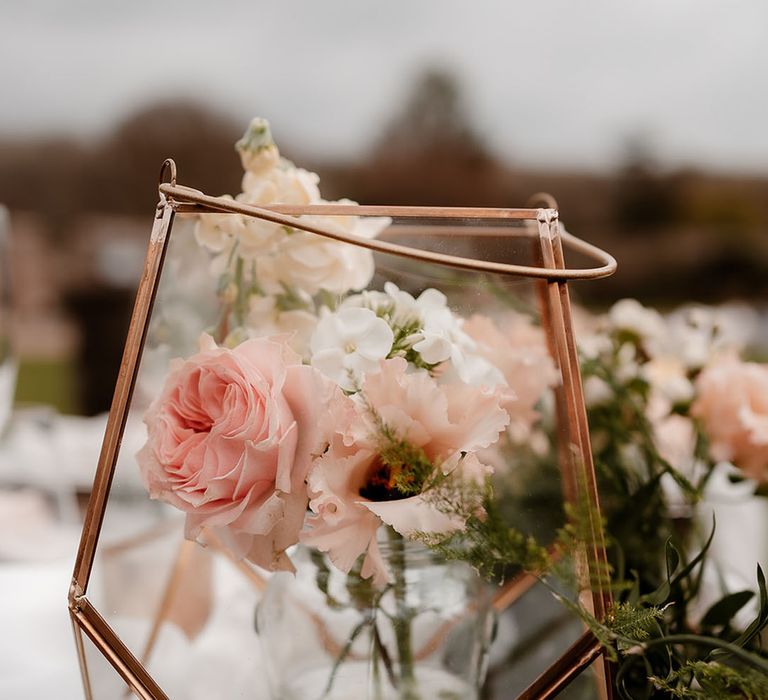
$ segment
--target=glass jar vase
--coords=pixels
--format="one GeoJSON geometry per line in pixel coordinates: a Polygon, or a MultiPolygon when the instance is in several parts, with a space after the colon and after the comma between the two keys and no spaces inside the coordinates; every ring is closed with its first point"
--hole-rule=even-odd
{"type": "Polygon", "coordinates": [[[380,538],[380,547],[391,574],[391,581],[380,588],[353,569],[348,575],[335,568],[322,553],[301,548],[292,558],[297,568],[296,575],[281,572],[272,577],[257,611],[257,625],[273,700],[476,700],[485,675],[488,651],[495,623],[488,588],[466,562],[444,561],[421,544],[405,540],[391,531],[388,537],[380,538]]]}

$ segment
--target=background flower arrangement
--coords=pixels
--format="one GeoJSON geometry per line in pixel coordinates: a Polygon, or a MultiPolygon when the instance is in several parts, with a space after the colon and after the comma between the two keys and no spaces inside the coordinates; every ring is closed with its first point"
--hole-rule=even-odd
{"type": "MultiPolygon", "coordinates": [[[[431,287],[413,295],[391,283],[370,291],[375,266],[370,252],[297,230],[236,215],[203,215],[195,231],[198,242],[212,254],[211,272],[217,279],[218,319],[194,356],[175,362],[146,418],[150,438],[138,458],[149,493],[187,512],[187,536],[196,538],[203,527],[214,529],[234,552],[269,570],[293,569],[288,549],[299,541],[327,553],[333,566],[397,591],[404,565],[382,557],[378,532],[387,527],[391,538],[419,541],[448,558],[465,559],[490,576],[502,576],[519,566],[545,574],[562,570],[550,556],[568,557],[579,523],[566,527],[559,496],[522,505],[514,482],[538,480],[543,494],[550,490],[552,409],[547,396],[559,379],[540,330],[526,314],[510,309],[500,318],[458,316],[443,293],[431,287]]],[[[726,474],[736,473],[742,490],[766,482],[766,367],[739,359],[740,345],[724,325],[702,311],[667,318],[626,300],[600,318],[586,317],[578,335],[607,532],[613,544],[613,583],[620,603],[600,622],[575,607],[622,666],[616,685],[626,697],[697,697],[715,687],[734,693],[761,693],[759,632],[768,622],[764,582],[755,619],[740,632],[733,617],[752,597],[733,590],[707,611],[695,611],[708,539],[699,534],[695,511],[709,483],[730,483],[726,474]],[[709,655],[713,647],[728,651],[730,658],[709,655]]],[[[240,199],[256,205],[321,203],[317,177],[280,158],[265,122],[256,119],[238,145],[245,171],[240,199]]],[[[364,236],[377,236],[390,221],[322,216],[322,224],[364,236]]],[[[414,679],[404,635],[397,635],[399,682],[407,687],[414,679]]]]}
{"type": "Polygon", "coordinates": [[[756,548],[746,550],[754,557],[755,583],[733,580],[725,561],[709,556],[716,523],[711,504],[723,498],[740,503],[765,494],[768,474],[765,446],[767,365],[742,359],[751,351],[737,310],[726,312],[694,306],[663,316],[631,299],[616,303],[605,317],[586,320],[581,346],[590,424],[607,531],[613,542],[614,581],[619,590],[613,621],[623,630],[634,628],[641,649],[624,646],[624,661],[616,680],[621,697],[762,697],[766,692],[766,652],[759,635],[768,623],[768,600],[762,568],[767,553],[759,549],[764,521],[742,523],[754,530],[756,548]],[[638,605],[649,617],[626,615],[627,611],[638,605]]]}

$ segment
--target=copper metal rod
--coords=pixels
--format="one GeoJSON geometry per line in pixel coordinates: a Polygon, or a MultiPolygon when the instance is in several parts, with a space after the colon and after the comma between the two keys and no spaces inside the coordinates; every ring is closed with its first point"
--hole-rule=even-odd
{"type": "MultiPolygon", "coordinates": [[[[555,438],[557,443],[558,461],[562,481],[561,488],[565,501],[571,503],[576,501],[576,487],[573,470],[565,468],[571,459],[570,448],[567,435],[562,434],[568,432],[568,415],[563,383],[561,380],[553,389],[555,406],[555,423],[557,430],[555,438]]],[[[543,280],[535,280],[535,285],[537,297],[546,344],[548,352],[562,379],[562,372],[553,334],[552,310],[549,303],[547,282],[543,280]]],[[[539,264],[543,265],[543,255],[541,241],[532,245],[533,254],[539,264]]]]}
{"type": "MultiPolygon", "coordinates": [[[[587,586],[581,591],[580,598],[589,595],[586,602],[591,603],[592,613],[599,619],[603,619],[611,604],[611,591],[604,588],[602,577],[607,568],[607,558],[602,528],[592,454],[577,351],[571,319],[570,300],[566,283],[551,280],[547,285],[552,308],[558,312],[552,314],[556,345],[563,378],[563,387],[567,405],[570,436],[576,450],[571,461],[566,463],[566,467],[574,470],[572,475],[579,497],[587,499],[590,535],[590,541],[585,544],[585,553],[576,552],[576,568],[586,567],[586,571],[577,571],[581,587],[587,586]]],[[[556,266],[565,265],[559,236],[559,224],[556,217],[548,215],[548,210],[542,210],[544,217],[540,219],[542,250],[545,263],[556,266]]],[[[613,693],[610,664],[604,657],[602,666],[598,669],[600,697],[606,700],[611,700],[613,693]]]]}
{"type": "Polygon", "coordinates": [[[518,696],[517,700],[547,700],[555,697],[571,683],[583,670],[597,659],[602,653],[602,648],[599,642],[591,632],[585,632],[568,650],[533,682],[523,693],[518,696]]]}
{"type": "Polygon", "coordinates": [[[309,205],[301,207],[285,207],[278,205],[267,207],[258,207],[222,197],[212,197],[187,187],[165,183],[160,185],[159,191],[173,203],[198,203],[216,211],[228,211],[258,218],[278,224],[298,229],[379,252],[456,268],[500,274],[567,281],[573,279],[594,279],[609,276],[615,271],[617,264],[614,258],[604,251],[574,237],[568,239],[569,245],[576,250],[601,263],[602,267],[581,269],[559,269],[554,267],[544,268],[478,260],[423,250],[375,239],[368,239],[334,230],[281,213],[287,210],[299,215],[314,213],[334,214],[342,211],[347,215],[359,215],[364,212],[387,216],[407,216],[419,218],[459,217],[505,219],[499,212],[513,213],[505,218],[522,220],[534,220],[540,210],[496,210],[463,208],[457,209],[422,207],[366,207],[347,205],[309,205]]]}
{"type": "MultiPolygon", "coordinates": [[[[585,400],[581,378],[578,354],[572,320],[569,290],[565,284],[558,284],[563,310],[563,321],[565,325],[568,354],[573,381],[574,401],[578,429],[583,451],[583,462],[581,466],[586,494],[590,504],[590,513],[596,520],[591,523],[597,549],[598,564],[607,568],[608,564],[603,531],[600,515],[599,498],[587,416],[585,400]]],[[[554,229],[553,246],[556,264],[563,264],[563,253],[558,234],[559,223],[555,222],[554,229]]],[[[603,602],[602,616],[612,606],[611,590],[602,590],[603,602]]]]}
{"type": "Polygon", "coordinates": [[[70,609],[70,618],[72,625],[76,648],[79,660],[84,692],[86,700],[94,700],[90,678],[88,664],[82,634],[82,629],[76,618],[74,612],[70,609]]]}
{"type": "Polygon", "coordinates": [[[86,592],[98,540],[105,512],[106,505],[136,379],[138,365],[148,328],[160,273],[168,242],[167,234],[171,226],[174,214],[173,209],[162,200],[157,209],[148,251],[127,336],[123,355],[98,464],[73,573],[73,579],[81,595],[86,592]]]}
{"type": "Polygon", "coordinates": [[[139,661],[125,645],[120,638],[86,598],[79,598],[77,607],[70,612],[74,620],[102,653],[133,691],[143,700],[169,700],[168,697],[139,661]]]}

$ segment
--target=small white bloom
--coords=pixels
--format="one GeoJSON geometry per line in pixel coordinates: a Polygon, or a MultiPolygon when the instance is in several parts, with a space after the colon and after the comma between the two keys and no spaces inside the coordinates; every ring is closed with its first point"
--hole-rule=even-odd
{"type": "Polygon", "coordinates": [[[627,330],[637,335],[641,340],[653,342],[665,336],[666,328],[663,317],[655,310],[644,307],[637,301],[633,299],[623,299],[614,304],[609,313],[609,320],[613,328],[620,330],[627,330]]]}
{"type": "MultiPolygon", "coordinates": [[[[195,228],[195,237],[200,245],[215,253],[228,252],[237,240],[245,226],[244,217],[237,214],[217,213],[205,213],[198,216],[195,228]]],[[[233,200],[230,196],[226,195],[222,198],[233,200]]]]}
{"type": "MultiPolygon", "coordinates": [[[[503,374],[497,367],[484,357],[478,354],[464,352],[460,346],[452,345],[450,359],[456,374],[462,382],[475,386],[490,388],[507,386],[507,382],[503,374]]],[[[505,392],[505,396],[509,399],[515,399],[515,392],[508,388],[505,392]]]]}
{"type": "Polygon", "coordinates": [[[616,372],[617,379],[624,383],[628,383],[640,375],[640,366],[637,358],[636,349],[634,345],[630,343],[624,343],[619,349],[616,358],[617,363],[616,372]]]}
{"type": "Polygon", "coordinates": [[[317,317],[308,311],[300,309],[282,310],[277,306],[275,297],[254,295],[250,301],[250,312],[246,321],[248,337],[255,337],[281,335],[289,335],[288,345],[305,360],[309,360],[309,349],[310,339],[317,325],[317,317]]]}
{"type": "Polygon", "coordinates": [[[698,369],[706,365],[716,355],[729,351],[741,351],[750,341],[754,335],[757,324],[756,315],[753,310],[736,304],[715,308],[698,306],[682,308],[670,315],[668,319],[669,332],[667,336],[666,350],[680,359],[687,368],[698,369]]]}
{"type": "Polygon", "coordinates": [[[577,335],[577,342],[580,353],[587,359],[593,360],[610,353],[613,347],[611,340],[606,333],[583,333],[577,335]]]}
{"type": "Polygon", "coordinates": [[[242,166],[245,171],[257,174],[274,168],[280,160],[279,152],[273,140],[268,121],[257,117],[252,120],[245,134],[236,144],[236,148],[241,157],[242,166]]]}
{"type": "Polygon", "coordinates": [[[685,367],[679,359],[669,356],[660,356],[652,359],[641,368],[641,375],[650,385],[653,391],[658,392],[673,405],[690,401],[695,393],[693,385],[686,375],[685,367]]]}
{"type": "MultiPolygon", "coordinates": [[[[417,299],[390,282],[386,282],[384,291],[391,299],[394,306],[390,316],[392,325],[396,327],[406,327],[410,325],[418,325],[419,329],[412,334],[409,339],[414,350],[419,353],[425,363],[434,364],[452,360],[459,374],[477,374],[479,370],[485,371],[489,365],[483,358],[467,356],[477,348],[474,340],[461,329],[462,320],[451,311],[447,304],[447,297],[441,292],[433,288],[425,289],[417,299]]],[[[462,376],[463,381],[469,380],[462,376]]]]}
{"type": "Polygon", "coordinates": [[[588,407],[592,407],[607,404],[614,398],[614,393],[609,384],[597,376],[591,375],[584,382],[583,386],[585,401],[588,407]]]}
{"type": "Polygon", "coordinates": [[[378,372],[380,361],[387,357],[392,347],[394,337],[392,330],[386,322],[369,309],[361,308],[342,308],[333,313],[327,311],[321,316],[310,342],[312,354],[311,364],[340,385],[344,389],[350,391],[357,389],[364,372],[378,372]]]}
{"type": "Polygon", "coordinates": [[[663,458],[679,472],[690,478],[693,474],[693,467],[695,460],[695,451],[696,435],[693,423],[689,418],[675,413],[653,422],[654,438],[658,451],[663,458]]]}

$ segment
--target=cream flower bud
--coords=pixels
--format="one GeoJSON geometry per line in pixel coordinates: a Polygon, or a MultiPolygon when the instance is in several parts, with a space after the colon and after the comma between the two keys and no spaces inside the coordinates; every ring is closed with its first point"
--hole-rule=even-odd
{"type": "Polygon", "coordinates": [[[269,124],[267,120],[257,117],[252,120],[242,138],[234,145],[240,156],[244,170],[253,173],[260,173],[274,168],[280,161],[279,152],[273,140],[269,124]]]}

